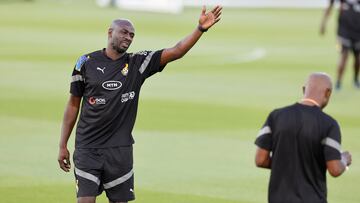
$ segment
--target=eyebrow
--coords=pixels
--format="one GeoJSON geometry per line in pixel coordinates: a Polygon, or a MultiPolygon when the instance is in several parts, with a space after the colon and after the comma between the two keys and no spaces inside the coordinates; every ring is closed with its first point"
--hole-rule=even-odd
{"type": "Polygon", "coordinates": [[[135,34],[135,33],[126,28],[120,28],[120,30],[124,30],[130,33],[131,34],[135,34]]]}

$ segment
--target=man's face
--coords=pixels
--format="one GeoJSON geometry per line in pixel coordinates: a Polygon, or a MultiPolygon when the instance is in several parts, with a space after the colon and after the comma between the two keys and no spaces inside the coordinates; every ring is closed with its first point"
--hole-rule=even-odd
{"type": "Polygon", "coordinates": [[[118,52],[119,53],[123,53],[127,51],[133,40],[135,34],[133,33],[135,32],[133,26],[130,24],[121,24],[112,29],[109,30],[109,38],[112,48],[118,52]]]}

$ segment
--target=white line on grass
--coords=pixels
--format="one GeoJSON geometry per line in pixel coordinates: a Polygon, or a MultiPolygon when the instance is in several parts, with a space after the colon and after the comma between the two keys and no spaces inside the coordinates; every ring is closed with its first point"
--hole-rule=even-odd
{"type": "Polygon", "coordinates": [[[267,51],[263,48],[255,48],[249,52],[245,53],[238,53],[235,55],[230,55],[229,57],[229,61],[230,59],[231,63],[246,63],[256,61],[261,59],[267,56],[267,51]]]}
{"type": "Polygon", "coordinates": [[[266,57],[268,52],[265,48],[259,47],[255,48],[241,48],[220,53],[214,52],[208,53],[210,52],[198,52],[192,53],[192,56],[199,57],[207,57],[207,60],[211,60],[212,65],[213,64],[221,64],[230,63],[232,64],[247,63],[259,60],[266,57]]]}

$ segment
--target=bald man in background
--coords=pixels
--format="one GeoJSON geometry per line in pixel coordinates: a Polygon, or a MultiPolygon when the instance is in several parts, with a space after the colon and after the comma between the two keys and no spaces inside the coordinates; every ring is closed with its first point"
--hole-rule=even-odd
{"type": "Polygon", "coordinates": [[[77,187],[77,199],[79,203],[94,203],[98,195],[105,191],[110,203],[117,202],[127,202],[135,199],[134,190],[133,153],[132,146],[134,142],[132,132],[136,117],[140,89],[145,80],[154,74],[163,70],[167,63],[178,59],[185,55],[208,29],[220,20],[222,6],[217,6],[209,12],[203,7],[198,24],[192,33],[179,42],[173,47],[155,51],[143,51],[136,53],[126,53],[135,36],[135,30],[133,25],[129,20],[123,19],[114,20],[108,30],[108,43],[106,48],[81,56],[73,69],[69,100],[65,110],[62,126],[59,148],[58,162],[61,169],[67,172],[71,171],[70,156],[67,145],[69,137],[76,122],[81,105],[81,112],[77,125],[76,134],[75,149],[73,157],[75,165],[74,169],[77,187]]]}
{"type": "Polygon", "coordinates": [[[322,111],[329,102],[332,90],[332,83],[330,77],[324,73],[314,73],[309,76],[303,89],[304,93],[303,99],[298,103],[283,108],[277,109],[271,112],[257,137],[255,143],[257,146],[255,161],[258,167],[270,169],[271,173],[268,194],[268,203],[327,203],[326,169],[334,177],[340,176],[351,163],[351,157],[350,152],[341,152],[341,135],[338,123],[331,117],[322,111]]]}

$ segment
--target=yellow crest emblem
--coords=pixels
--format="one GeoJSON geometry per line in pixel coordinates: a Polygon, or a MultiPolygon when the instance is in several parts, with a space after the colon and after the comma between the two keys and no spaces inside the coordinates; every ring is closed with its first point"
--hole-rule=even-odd
{"type": "Polygon", "coordinates": [[[128,72],[128,63],[126,63],[124,68],[122,69],[121,73],[125,76],[127,76],[128,72]]]}

